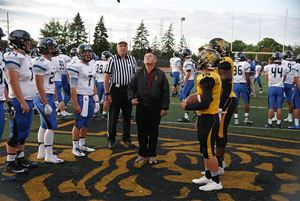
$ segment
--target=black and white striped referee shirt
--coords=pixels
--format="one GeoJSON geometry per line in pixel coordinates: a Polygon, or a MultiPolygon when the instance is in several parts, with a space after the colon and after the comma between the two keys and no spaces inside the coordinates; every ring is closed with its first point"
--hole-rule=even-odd
{"type": "Polygon", "coordinates": [[[136,71],[138,70],[137,65],[136,59],[133,56],[126,54],[125,59],[121,59],[121,58],[118,53],[115,55],[109,58],[107,67],[105,71],[105,73],[111,74],[111,83],[113,83],[123,85],[128,85],[131,80],[131,78],[136,71]]]}

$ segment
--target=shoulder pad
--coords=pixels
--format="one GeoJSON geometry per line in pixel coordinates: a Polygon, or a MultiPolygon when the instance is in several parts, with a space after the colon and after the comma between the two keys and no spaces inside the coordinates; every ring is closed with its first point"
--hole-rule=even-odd
{"type": "Polygon", "coordinates": [[[213,87],[215,84],[215,80],[211,77],[206,77],[200,80],[200,85],[203,87],[213,87]]]}
{"type": "Polygon", "coordinates": [[[232,66],[231,65],[228,61],[222,61],[218,64],[218,68],[221,69],[231,69],[232,66]]]}

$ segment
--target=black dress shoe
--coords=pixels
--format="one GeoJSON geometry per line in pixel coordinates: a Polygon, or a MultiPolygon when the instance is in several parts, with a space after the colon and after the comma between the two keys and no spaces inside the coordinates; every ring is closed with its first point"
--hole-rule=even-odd
{"type": "Polygon", "coordinates": [[[123,141],[127,146],[132,147],[136,147],[132,141],[130,140],[123,140],[123,141]]]}
{"type": "Polygon", "coordinates": [[[110,149],[114,149],[115,147],[115,142],[113,142],[109,141],[108,144],[108,148],[110,149]]]}

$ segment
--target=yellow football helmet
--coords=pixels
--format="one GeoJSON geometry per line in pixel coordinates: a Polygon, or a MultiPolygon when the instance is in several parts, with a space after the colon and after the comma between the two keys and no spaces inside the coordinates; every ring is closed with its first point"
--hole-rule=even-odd
{"type": "Polygon", "coordinates": [[[228,43],[223,39],[221,38],[215,38],[209,41],[209,45],[211,48],[216,50],[220,55],[224,57],[225,56],[229,56],[229,52],[230,53],[228,49],[229,47],[228,43]]]}
{"type": "Polygon", "coordinates": [[[210,48],[205,48],[207,49],[203,49],[198,55],[199,59],[199,62],[200,68],[214,69],[218,67],[219,62],[221,61],[221,57],[219,53],[215,50],[210,48]]]}

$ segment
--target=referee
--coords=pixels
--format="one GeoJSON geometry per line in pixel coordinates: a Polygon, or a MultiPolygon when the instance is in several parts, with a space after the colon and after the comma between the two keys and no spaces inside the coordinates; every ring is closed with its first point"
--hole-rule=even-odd
{"type": "Polygon", "coordinates": [[[133,75],[137,70],[137,64],[135,58],[132,56],[127,54],[128,46],[127,40],[120,39],[117,44],[117,54],[109,58],[107,67],[105,71],[104,80],[105,97],[108,105],[110,105],[108,119],[108,148],[111,149],[115,148],[116,132],[116,127],[119,115],[120,109],[122,109],[123,121],[123,142],[129,147],[135,147],[130,138],[130,132],[131,110],[132,107],[130,102],[127,97],[127,87],[133,75]],[[109,79],[111,82],[111,86],[109,86],[109,79]]]}

